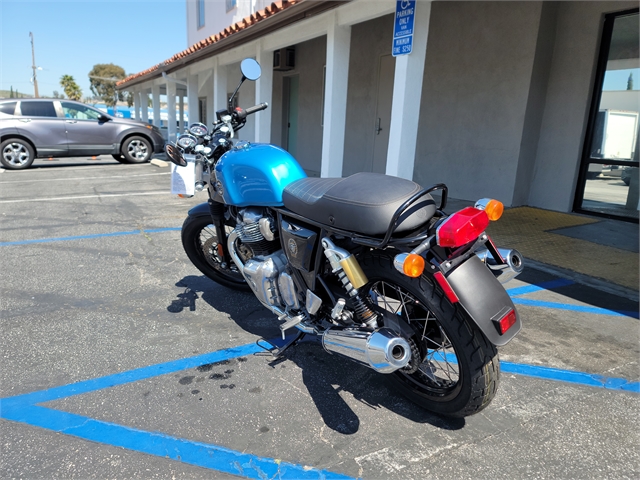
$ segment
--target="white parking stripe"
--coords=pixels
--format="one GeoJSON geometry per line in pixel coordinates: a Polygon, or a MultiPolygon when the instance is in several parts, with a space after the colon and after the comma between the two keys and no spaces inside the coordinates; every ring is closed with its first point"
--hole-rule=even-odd
{"type": "Polygon", "coordinates": [[[46,201],[65,200],[76,199],[95,198],[118,197],[131,196],[154,195],[164,195],[171,196],[172,194],[168,191],[154,192],[126,193],[124,194],[111,194],[79,196],[57,197],[39,198],[31,199],[9,200],[4,200],[0,201],[0,204],[13,203],[38,202],[46,201]]]}
{"type": "Polygon", "coordinates": [[[170,175],[171,172],[163,172],[159,173],[148,174],[132,175],[127,175],[90,177],[62,178],[45,179],[35,180],[8,180],[3,183],[8,183],[12,184],[23,183],[50,182],[57,181],[70,181],[91,180],[95,180],[99,179],[102,180],[107,179],[128,178],[143,177],[163,175],[170,175]]]}

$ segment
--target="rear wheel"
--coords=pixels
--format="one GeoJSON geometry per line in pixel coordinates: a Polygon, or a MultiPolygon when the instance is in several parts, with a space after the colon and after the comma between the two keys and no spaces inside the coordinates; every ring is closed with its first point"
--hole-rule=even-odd
{"type": "Polygon", "coordinates": [[[21,139],[8,139],[0,144],[0,162],[4,168],[14,170],[25,169],[32,165],[35,159],[35,152],[32,146],[27,142],[21,139]]]}
{"type": "MultiPolygon", "coordinates": [[[[184,249],[192,263],[204,274],[214,281],[233,289],[246,291],[250,290],[243,276],[233,261],[225,264],[214,225],[212,224],[211,217],[206,215],[190,216],[183,223],[181,236],[184,249]]],[[[226,225],[227,235],[232,231],[232,227],[226,225]]]]}
{"type": "Polygon", "coordinates": [[[499,363],[497,351],[475,324],[459,307],[453,306],[425,275],[415,280],[399,273],[392,265],[392,257],[376,252],[361,258],[361,265],[369,280],[369,284],[361,288],[368,290],[371,302],[400,317],[411,327],[413,334],[408,340],[412,348],[412,359],[408,366],[388,376],[401,393],[422,407],[439,414],[456,417],[463,417],[477,413],[487,406],[495,395],[499,381],[499,363]]]}

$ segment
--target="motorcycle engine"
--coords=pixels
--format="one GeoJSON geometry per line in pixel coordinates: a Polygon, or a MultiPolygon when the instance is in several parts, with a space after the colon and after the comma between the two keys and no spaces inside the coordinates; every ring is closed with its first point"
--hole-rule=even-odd
{"type": "Polygon", "coordinates": [[[239,240],[235,247],[238,259],[243,265],[237,265],[257,297],[265,306],[281,309],[299,309],[298,291],[292,278],[286,271],[287,267],[287,259],[281,248],[280,243],[273,219],[261,208],[247,208],[239,210],[236,216],[237,225],[235,231],[239,240]]]}

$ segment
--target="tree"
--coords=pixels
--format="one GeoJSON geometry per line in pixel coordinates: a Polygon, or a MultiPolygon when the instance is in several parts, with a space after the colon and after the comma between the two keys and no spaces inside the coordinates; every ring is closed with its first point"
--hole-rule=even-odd
{"type": "Polygon", "coordinates": [[[12,86],[10,88],[10,98],[14,98],[14,92],[12,86]]]}
{"type": "Polygon", "coordinates": [[[130,93],[131,92],[126,92],[124,96],[125,100],[127,103],[128,107],[132,107],[134,104],[134,94],[130,93]]]}
{"type": "Polygon", "coordinates": [[[633,90],[633,75],[631,72],[628,78],[627,85],[627,90],[633,90]]]}
{"type": "Polygon", "coordinates": [[[109,63],[111,64],[96,64],[89,73],[90,84],[90,88],[94,95],[100,97],[103,102],[107,105],[115,108],[117,100],[124,100],[122,92],[118,92],[115,87],[117,81],[126,78],[126,73],[122,67],[109,63]]]}
{"type": "Polygon", "coordinates": [[[63,88],[64,92],[69,99],[79,101],[82,97],[82,92],[80,88],[74,80],[73,76],[69,75],[63,75],[60,80],[60,84],[63,88]]]}

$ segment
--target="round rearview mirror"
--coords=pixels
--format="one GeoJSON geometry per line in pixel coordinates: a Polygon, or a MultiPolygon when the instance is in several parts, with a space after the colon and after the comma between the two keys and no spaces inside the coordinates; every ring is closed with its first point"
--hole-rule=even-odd
{"type": "Polygon", "coordinates": [[[187,165],[187,163],[183,156],[181,151],[179,147],[169,141],[165,146],[165,152],[171,161],[175,165],[183,167],[187,165]]]}
{"type": "Polygon", "coordinates": [[[240,68],[243,76],[249,80],[254,81],[261,77],[261,68],[259,64],[255,59],[251,58],[247,58],[242,60],[240,68]]]}

